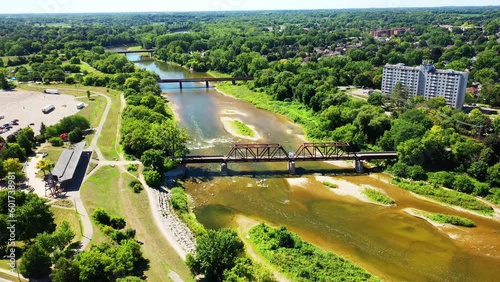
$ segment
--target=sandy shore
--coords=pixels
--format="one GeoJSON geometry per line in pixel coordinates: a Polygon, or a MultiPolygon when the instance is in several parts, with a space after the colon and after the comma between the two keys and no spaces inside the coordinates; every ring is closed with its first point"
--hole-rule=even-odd
{"type": "Polygon", "coordinates": [[[285,178],[285,179],[288,183],[291,186],[295,186],[306,187],[309,181],[307,178],[285,178]]]}
{"type": "Polygon", "coordinates": [[[326,163],[333,165],[337,167],[344,168],[348,168],[353,169],[354,167],[353,161],[323,161],[326,163]]]}
{"type": "Polygon", "coordinates": [[[365,188],[362,187],[350,182],[343,180],[338,179],[328,176],[324,176],[316,175],[315,178],[318,182],[329,182],[334,184],[338,186],[338,188],[332,188],[329,190],[339,195],[346,196],[350,196],[355,198],[363,202],[374,203],[365,195],[362,192],[365,188]]]}
{"type": "Polygon", "coordinates": [[[255,129],[256,128],[250,125],[246,125],[253,130],[255,137],[246,136],[238,133],[234,128],[232,122],[236,120],[237,120],[243,123],[241,120],[233,118],[225,117],[220,117],[220,120],[224,127],[225,131],[232,135],[232,136],[254,141],[258,141],[262,138],[255,129]]]}

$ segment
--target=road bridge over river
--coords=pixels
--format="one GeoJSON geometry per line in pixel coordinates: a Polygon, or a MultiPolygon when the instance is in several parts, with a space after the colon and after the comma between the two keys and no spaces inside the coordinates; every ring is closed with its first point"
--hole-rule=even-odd
{"type": "Polygon", "coordinates": [[[355,152],[348,142],[316,142],[314,143],[304,143],[295,151],[287,151],[280,143],[266,144],[234,144],[227,155],[184,156],[180,161],[185,164],[204,163],[221,163],[221,172],[227,173],[227,163],[256,162],[288,162],[289,173],[295,174],[295,162],[300,161],[316,161],[339,160],[354,160],[356,172],[363,173],[363,161],[367,160],[388,159],[397,159],[397,152],[393,151],[373,152],[355,152]]]}
{"type": "Polygon", "coordinates": [[[227,77],[223,78],[205,77],[202,77],[198,78],[186,78],[160,79],[156,80],[160,83],[179,83],[179,86],[181,90],[183,87],[182,83],[189,82],[205,82],[207,89],[209,86],[209,82],[214,82],[231,81],[233,85],[236,84],[236,81],[247,81],[255,79],[252,77],[227,77]]]}

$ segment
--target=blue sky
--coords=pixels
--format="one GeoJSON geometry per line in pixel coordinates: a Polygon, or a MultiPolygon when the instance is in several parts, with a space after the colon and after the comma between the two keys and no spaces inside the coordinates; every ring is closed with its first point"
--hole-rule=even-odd
{"type": "Polygon", "coordinates": [[[8,3],[2,3],[0,13],[74,13],[97,12],[151,12],[174,11],[216,11],[239,10],[268,10],[291,9],[327,9],[350,8],[372,8],[395,7],[423,7],[446,6],[476,6],[499,5],[499,0],[421,0],[417,1],[399,0],[353,0],[349,1],[329,0],[139,0],[123,0],[119,1],[115,0],[80,0],[76,1],[72,0],[15,0],[8,3]]]}

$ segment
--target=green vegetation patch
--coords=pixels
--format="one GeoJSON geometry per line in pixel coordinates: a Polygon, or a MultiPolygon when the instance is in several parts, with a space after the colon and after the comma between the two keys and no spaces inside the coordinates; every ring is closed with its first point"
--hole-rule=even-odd
{"type": "Polygon", "coordinates": [[[87,97],[83,98],[78,98],[78,100],[83,102],[87,104],[86,107],[79,111],[77,115],[87,118],[90,122],[91,127],[97,127],[101,120],[102,115],[106,107],[106,99],[101,96],[92,96],[90,101],[87,97]]]}
{"type": "Polygon", "coordinates": [[[78,214],[75,209],[63,208],[52,205],[50,208],[54,215],[54,221],[58,227],[61,225],[63,221],[69,222],[70,229],[74,232],[75,236],[72,242],[80,241],[83,235],[83,230],[81,225],[80,218],[78,214]]]}
{"type": "Polygon", "coordinates": [[[326,252],[315,246],[302,240],[299,236],[289,231],[284,226],[279,229],[270,227],[265,224],[260,224],[250,229],[250,239],[256,246],[261,255],[265,258],[281,272],[287,275],[293,281],[379,281],[379,279],[349,261],[342,258],[330,252],[326,252]]]}
{"type": "Polygon", "coordinates": [[[490,206],[470,195],[462,193],[457,191],[444,189],[439,187],[436,187],[423,181],[413,182],[396,178],[393,178],[392,183],[397,186],[404,189],[417,194],[428,197],[439,202],[464,208],[484,215],[493,216],[494,214],[494,209],[490,206]]]}
{"type": "Polygon", "coordinates": [[[324,181],[323,184],[330,188],[338,188],[338,185],[327,181],[324,181]]]}
{"type": "Polygon", "coordinates": [[[254,137],[255,137],[255,133],[253,129],[250,128],[250,127],[243,123],[238,120],[232,120],[231,123],[232,127],[236,129],[238,134],[245,136],[254,137]]]}
{"type": "Polygon", "coordinates": [[[396,203],[393,199],[381,192],[374,189],[371,189],[367,188],[362,191],[364,195],[365,195],[371,200],[375,202],[380,203],[386,205],[392,205],[396,203]]]}
{"type": "Polygon", "coordinates": [[[476,227],[475,222],[467,218],[462,217],[453,215],[448,215],[439,213],[435,213],[427,212],[420,210],[414,210],[416,209],[412,210],[417,214],[425,217],[431,220],[439,223],[456,225],[457,226],[472,227],[476,227]]]}
{"type": "Polygon", "coordinates": [[[180,218],[186,223],[190,230],[192,230],[197,237],[205,235],[206,231],[204,227],[198,222],[194,213],[190,212],[188,205],[188,199],[187,195],[182,187],[174,187],[171,191],[170,203],[180,218]]]}

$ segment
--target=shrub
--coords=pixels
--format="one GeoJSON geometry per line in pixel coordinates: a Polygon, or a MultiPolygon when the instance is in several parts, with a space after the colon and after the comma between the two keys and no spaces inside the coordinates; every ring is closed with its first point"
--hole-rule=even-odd
{"type": "Polygon", "coordinates": [[[391,205],[395,204],[395,201],[391,198],[384,194],[376,190],[372,189],[365,189],[362,191],[370,200],[386,205],[391,205]]]}
{"type": "Polygon", "coordinates": [[[323,183],[323,184],[330,188],[338,188],[338,185],[327,181],[326,181],[324,182],[323,183]]]}
{"type": "Polygon", "coordinates": [[[126,226],[126,222],[124,218],[122,217],[116,216],[112,216],[109,221],[109,225],[115,229],[122,229],[126,226]]]}
{"type": "Polygon", "coordinates": [[[134,184],[133,189],[134,193],[140,193],[143,189],[143,187],[141,183],[139,183],[135,185],[134,184]]]}
{"type": "Polygon", "coordinates": [[[409,175],[411,179],[416,180],[425,180],[427,179],[427,175],[425,171],[422,167],[418,165],[413,165],[415,166],[410,167],[409,172],[410,175],[409,175]]]}
{"type": "MultiPolygon", "coordinates": [[[[134,172],[138,170],[138,165],[136,164],[131,164],[127,165],[127,171],[134,171],[134,172]]],[[[131,187],[133,187],[132,185],[131,187]]]]}
{"type": "Polygon", "coordinates": [[[63,146],[64,145],[64,141],[59,137],[53,137],[49,139],[49,143],[50,142],[52,146],[59,147],[63,146]]]}
{"type": "Polygon", "coordinates": [[[151,171],[147,171],[144,173],[144,177],[147,184],[152,187],[159,187],[161,186],[163,181],[162,176],[160,173],[154,170],[149,170],[151,171]]]}
{"type": "Polygon", "coordinates": [[[68,138],[71,143],[77,143],[83,140],[83,134],[81,129],[77,127],[68,134],[68,138]]]}
{"type": "Polygon", "coordinates": [[[93,212],[92,217],[97,223],[105,225],[110,225],[110,216],[105,209],[101,208],[98,208],[93,212]]]}
{"type": "Polygon", "coordinates": [[[172,205],[173,208],[178,211],[183,213],[187,213],[189,211],[188,208],[188,201],[187,196],[182,188],[174,188],[170,191],[172,195],[170,201],[172,205]]]}

